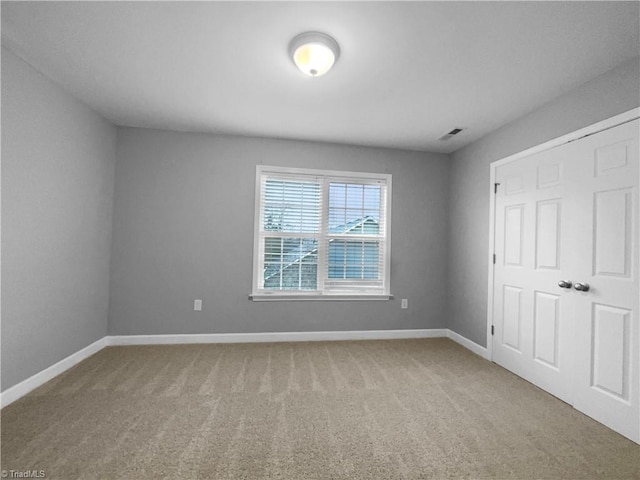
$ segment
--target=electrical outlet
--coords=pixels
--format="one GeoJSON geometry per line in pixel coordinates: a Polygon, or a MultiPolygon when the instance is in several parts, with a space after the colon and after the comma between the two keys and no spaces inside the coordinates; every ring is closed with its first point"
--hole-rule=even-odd
{"type": "Polygon", "coordinates": [[[408,299],[401,299],[401,308],[403,309],[407,309],[408,307],[408,299]]]}
{"type": "Polygon", "coordinates": [[[202,300],[198,299],[194,300],[194,308],[193,306],[194,311],[202,311],[202,300]]]}

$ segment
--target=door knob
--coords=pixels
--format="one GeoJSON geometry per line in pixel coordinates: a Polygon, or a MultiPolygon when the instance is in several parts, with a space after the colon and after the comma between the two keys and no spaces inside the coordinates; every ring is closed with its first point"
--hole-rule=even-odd
{"type": "Polygon", "coordinates": [[[575,283],[574,288],[576,289],[574,290],[585,292],[589,291],[590,287],[589,284],[585,283],[575,283]]]}
{"type": "Polygon", "coordinates": [[[558,285],[559,287],[568,289],[572,287],[572,282],[569,280],[562,280],[558,282],[558,285]]]}

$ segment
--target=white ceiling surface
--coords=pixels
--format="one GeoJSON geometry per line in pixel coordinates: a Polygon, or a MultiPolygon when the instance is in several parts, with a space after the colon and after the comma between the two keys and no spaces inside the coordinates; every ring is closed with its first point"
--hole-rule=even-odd
{"type": "Polygon", "coordinates": [[[639,2],[355,2],[297,3],[275,2],[3,2],[2,7],[2,43],[116,125],[310,140],[450,153],[639,54],[639,2]],[[290,61],[286,46],[294,36],[309,29],[328,33],[339,42],[342,54],[333,70],[320,79],[304,76],[290,61]],[[467,130],[446,143],[436,139],[456,126],[467,130]]]}

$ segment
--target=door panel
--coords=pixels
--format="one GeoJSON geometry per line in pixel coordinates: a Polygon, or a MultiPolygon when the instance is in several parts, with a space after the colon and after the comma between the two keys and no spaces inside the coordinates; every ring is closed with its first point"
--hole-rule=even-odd
{"type": "Polygon", "coordinates": [[[542,164],[537,167],[538,176],[537,174],[538,181],[537,184],[538,189],[540,189],[560,184],[561,180],[561,171],[562,163],[552,163],[550,164],[542,164]]]}
{"type": "Polygon", "coordinates": [[[557,370],[558,366],[558,332],[560,319],[559,316],[559,306],[560,296],[544,292],[535,292],[534,335],[534,359],[537,361],[557,370]]]}
{"type": "Polygon", "coordinates": [[[593,304],[592,327],[591,376],[591,386],[624,401],[629,401],[630,367],[630,321],[631,311],[624,309],[616,308],[605,305],[593,304]]]}
{"type": "Polygon", "coordinates": [[[523,174],[513,174],[505,178],[504,182],[505,186],[505,195],[512,195],[523,192],[523,174]]]}
{"type": "Polygon", "coordinates": [[[522,317],[522,308],[521,299],[522,289],[517,287],[505,285],[503,298],[504,302],[504,322],[502,332],[502,344],[513,349],[519,353],[521,350],[520,340],[522,317]]]}
{"type": "Polygon", "coordinates": [[[632,146],[633,140],[628,139],[621,142],[610,145],[606,145],[596,148],[595,153],[595,175],[598,176],[606,175],[629,166],[629,150],[632,146]]]}
{"type": "Polygon", "coordinates": [[[632,197],[632,189],[626,189],[599,192],[595,193],[594,240],[595,259],[594,266],[594,275],[610,275],[624,277],[629,277],[631,269],[631,259],[632,221],[631,217],[632,197]]]}
{"type": "Polygon", "coordinates": [[[505,228],[504,253],[505,257],[504,261],[506,265],[515,266],[522,266],[522,250],[523,228],[524,205],[514,205],[506,207],[505,212],[505,228]]]}
{"type": "Polygon", "coordinates": [[[537,208],[536,243],[536,268],[555,269],[556,271],[559,267],[559,249],[560,239],[559,234],[561,230],[560,219],[561,199],[538,201],[537,208]]]}

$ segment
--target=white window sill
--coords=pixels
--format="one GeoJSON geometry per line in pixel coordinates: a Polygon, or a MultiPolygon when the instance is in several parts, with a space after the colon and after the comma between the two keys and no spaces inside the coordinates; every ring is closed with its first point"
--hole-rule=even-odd
{"type": "Polygon", "coordinates": [[[264,301],[385,301],[393,299],[393,295],[367,294],[346,294],[342,295],[338,294],[327,294],[323,295],[313,294],[253,294],[248,296],[250,300],[259,302],[264,301]]]}

